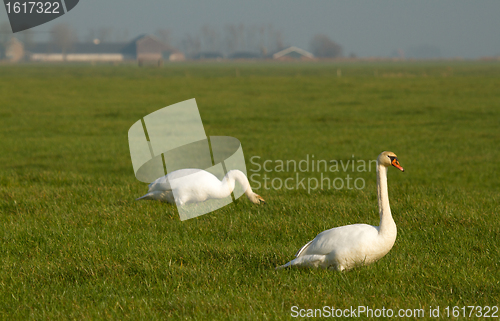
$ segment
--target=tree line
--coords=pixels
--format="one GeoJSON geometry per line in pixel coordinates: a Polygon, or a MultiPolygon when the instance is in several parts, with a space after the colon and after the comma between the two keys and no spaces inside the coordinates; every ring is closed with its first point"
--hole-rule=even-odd
{"type": "MultiPolygon", "coordinates": [[[[208,52],[217,53],[226,56],[239,52],[253,53],[257,56],[267,56],[293,45],[286,41],[281,31],[275,28],[270,24],[248,26],[241,23],[239,24],[228,24],[219,29],[207,24],[201,27],[198,33],[186,33],[179,37],[174,37],[171,30],[158,28],[153,34],[167,45],[178,49],[189,57],[193,57],[202,52],[208,52]]],[[[119,30],[108,27],[89,28],[83,36],[79,36],[75,29],[68,24],[62,23],[50,27],[48,40],[64,52],[71,50],[72,45],[80,41],[88,43],[100,43],[127,42],[131,40],[127,30],[119,30]]],[[[303,48],[309,50],[317,57],[342,57],[342,47],[324,34],[317,34],[312,37],[308,48],[303,48]]],[[[35,33],[29,29],[15,35],[24,44],[27,49],[34,44],[35,33]]],[[[4,23],[0,27],[0,45],[4,45],[12,36],[9,25],[4,23]]]]}

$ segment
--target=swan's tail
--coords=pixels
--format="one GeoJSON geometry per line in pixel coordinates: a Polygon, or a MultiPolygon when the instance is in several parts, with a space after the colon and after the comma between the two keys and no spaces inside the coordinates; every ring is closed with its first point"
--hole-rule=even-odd
{"type": "Polygon", "coordinates": [[[293,260],[283,265],[277,267],[274,269],[279,270],[284,269],[289,267],[293,265],[293,263],[292,265],[293,260]]]}
{"type": "Polygon", "coordinates": [[[299,258],[297,258],[283,265],[276,267],[276,270],[285,269],[285,268],[294,267],[305,267],[300,263],[303,263],[301,259],[299,258]]]}
{"type": "Polygon", "coordinates": [[[282,269],[290,267],[305,268],[316,268],[321,267],[325,260],[325,255],[305,255],[303,256],[297,257],[297,258],[283,265],[276,268],[276,270],[282,269]]]}
{"type": "Polygon", "coordinates": [[[155,200],[154,195],[153,193],[148,193],[143,196],[136,199],[137,200],[155,200]]]}

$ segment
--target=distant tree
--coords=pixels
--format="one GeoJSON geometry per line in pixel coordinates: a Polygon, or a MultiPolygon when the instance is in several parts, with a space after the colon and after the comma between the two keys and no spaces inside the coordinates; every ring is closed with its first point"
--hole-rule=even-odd
{"type": "Polygon", "coordinates": [[[105,42],[125,42],[129,41],[129,34],[127,29],[114,29],[111,27],[100,27],[98,28],[92,28],[88,29],[84,37],[84,41],[88,43],[93,42],[97,44],[105,42]]]}
{"type": "Polygon", "coordinates": [[[250,27],[246,27],[241,23],[237,25],[233,24],[229,24],[225,26],[224,31],[224,41],[226,52],[226,54],[230,55],[238,51],[257,51],[263,48],[262,39],[260,41],[260,45],[258,42],[259,28],[251,26],[250,27]]]}
{"type": "Polygon", "coordinates": [[[257,26],[249,26],[251,27],[247,27],[246,32],[245,42],[245,46],[244,50],[246,51],[253,52],[258,52],[259,47],[258,40],[258,31],[259,31],[257,26]]]}
{"type": "Polygon", "coordinates": [[[95,29],[93,28],[89,28],[84,38],[84,41],[89,43],[95,41],[93,40],[97,39],[97,34],[95,29]]]}
{"type": "Polygon", "coordinates": [[[201,34],[203,46],[202,45],[203,51],[209,51],[214,52],[219,51],[222,49],[220,47],[219,34],[215,29],[210,26],[206,24],[201,28],[201,34]]]}
{"type": "Polygon", "coordinates": [[[237,37],[236,35],[237,43],[236,50],[244,50],[245,46],[245,40],[246,42],[245,35],[245,31],[246,29],[243,23],[241,23],[236,27],[236,31],[237,37]]]}
{"type": "Polygon", "coordinates": [[[171,31],[167,29],[157,29],[155,32],[155,36],[159,38],[165,45],[169,46],[171,42],[171,31]]]}
{"type": "Polygon", "coordinates": [[[32,29],[26,29],[26,30],[19,32],[20,38],[24,46],[24,49],[29,49],[33,47],[34,43],[34,33],[32,29]]]}
{"type": "Polygon", "coordinates": [[[129,37],[129,33],[127,29],[119,29],[114,32],[114,41],[119,42],[127,42],[130,40],[129,37]]]}
{"type": "Polygon", "coordinates": [[[191,36],[190,34],[186,34],[181,40],[181,46],[182,50],[187,56],[192,57],[199,53],[201,48],[201,43],[199,37],[195,36],[191,36]]]}
{"type": "Polygon", "coordinates": [[[207,24],[203,25],[198,34],[191,35],[187,34],[179,40],[176,44],[187,56],[193,57],[197,55],[201,52],[207,53],[209,52],[222,54],[226,56],[230,56],[236,53],[240,54],[244,52],[248,55],[260,53],[264,55],[284,49],[285,43],[283,35],[280,31],[273,28],[272,25],[246,25],[240,23],[238,24],[226,24],[221,29],[217,29],[207,24]]]}
{"type": "Polygon", "coordinates": [[[72,27],[67,24],[62,23],[56,25],[51,28],[51,39],[53,43],[61,49],[64,55],[70,50],[72,46],[77,40],[77,36],[76,32],[72,28],[72,27]]]}
{"type": "Polygon", "coordinates": [[[257,30],[258,40],[258,44],[257,46],[263,56],[265,56],[269,53],[277,52],[285,48],[285,44],[282,32],[273,28],[272,24],[265,24],[260,26],[257,30]]]}
{"type": "Polygon", "coordinates": [[[319,34],[314,36],[310,44],[312,52],[316,57],[340,57],[342,54],[342,47],[336,43],[327,36],[323,34],[319,34]]]}
{"type": "Polygon", "coordinates": [[[113,32],[113,28],[111,27],[101,27],[97,29],[96,34],[97,39],[99,39],[100,43],[106,42],[110,42],[112,37],[113,32]]]}
{"type": "Polygon", "coordinates": [[[266,56],[268,52],[268,47],[266,43],[266,36],[265,38],[266,32],[266,25],[261,25],[258,29],[259,41],[258,39],[259,45],[259,49],[262,55],[262,56],[266,56]]]}
{"type": "MultiPolygon", "coordinates": [[[[5,22],[0,24],[0,46],[5,46],[6,44],[11,38],[13,36],[10,24],[7,22],[5,22]]],[[[2,54],[4,53],[0,53],[0,57],[2,54]]]]}
{"type": "Polygon", "coordinates": [[[239,31],[237,26],[233,24],[229,24],[224,27],[225,34],[225,45],[227,53],[230,54],[238,50],[238,45],[240,40],[239,37],[239,31]]]}
{"type": "Polygon", "coordinates": [[[277,50],[281,50],[285,48],[285,47],[282,34],[280,31],[276,31],[274,34],[274,38],[275,44],[277,50]]]}

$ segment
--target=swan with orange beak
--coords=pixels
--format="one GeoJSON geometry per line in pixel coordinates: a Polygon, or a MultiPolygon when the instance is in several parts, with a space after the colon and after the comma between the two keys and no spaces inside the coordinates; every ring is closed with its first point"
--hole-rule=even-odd
{"type": "Polygon", "coordinates": [[[284,265],[278,267],[278,269],[290,267],[317,268],[327,268],[341,271],[350,269],[360,265],[367,265],[377,261],[387,254],[394,245],[397,234],[397,229],[390,210],[387,183],[387,171],[392,165],[404,173],[404,169],[400,164],[396,155],[392,152],[384,151],[377,157],[377,189],[380,220],[379,227],[366,224],[356,224],[337,227],[322,232],[300,249],[296,254],[296,258],[284,265]]]}

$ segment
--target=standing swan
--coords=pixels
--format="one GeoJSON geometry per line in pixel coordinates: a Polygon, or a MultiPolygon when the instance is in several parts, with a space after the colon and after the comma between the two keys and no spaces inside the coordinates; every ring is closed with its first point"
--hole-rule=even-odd
{"type": "Polygon", "coordinates": [[[235,187],[235,182],[241,184],[249,200],[256,204],[265,203],[264,198],[253,192],[247,178],[244,173],[238,170],[232,170],[227,173],[222,181],[212,174],[206,171],[199,169],[182,169],[171,172],[167,175],[157,179],[149,185],[149,189],[147,194],[135,200],[157,200],[170,203],[176,203],[180,206],[189,203],[203,202],[209,199],[219,199],[227,197],[232,193],[235,187]]]}
{"type": "Polygon", "coordinates": [[[365,224],[355,224],[333,228],[322,232],[298,251],[295,259],[277,269],[294,266],[298,267],[333,268],[342,271],[360,265],[368,265],[378,260],[388,253],[396,240],[397,230],[396,225],[392,217],[389,203],[387,183],[387,168],[391,165],[404,172],[403,168],[399,163],[396,154],[384,150],[377,158],[377,184],[380,219],[380,226],[373,226],[365,224]]]}

